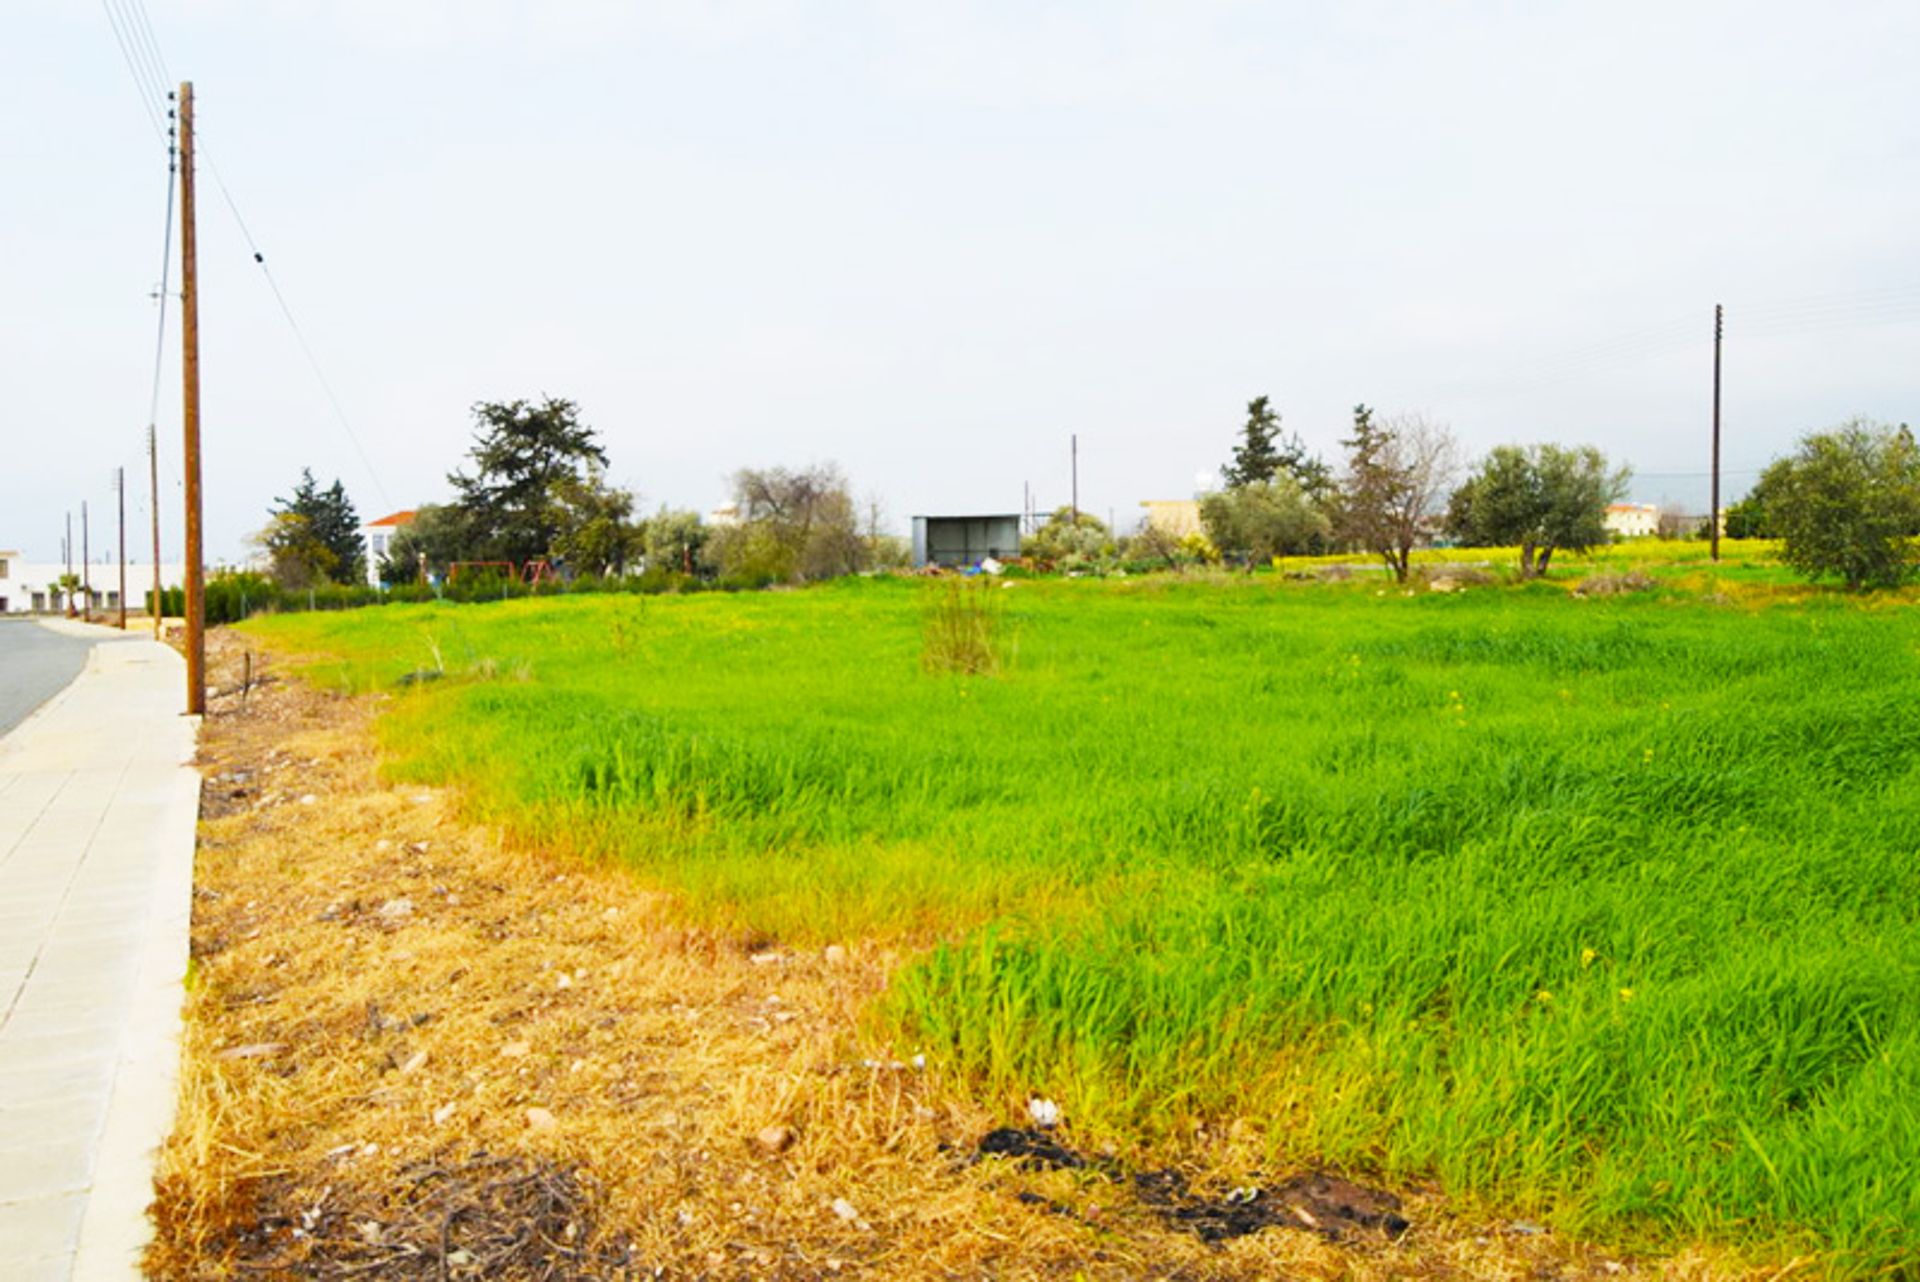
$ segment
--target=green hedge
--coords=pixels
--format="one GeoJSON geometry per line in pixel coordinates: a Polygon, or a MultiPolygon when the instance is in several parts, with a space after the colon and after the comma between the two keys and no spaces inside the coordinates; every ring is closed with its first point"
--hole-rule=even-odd
{"type": "MultiPolygon", "coordinates": [[[[623,592],[649,594],[756,590],[770,585],[761,578],[703,579],[671,571],[651,570],[639,575],[603,578],[586,574],[570,581],[547,580],[534,587],[495,573],[465,574],[453,582],[434,585],[408,584],[385,588],[357,585],[328,584],[308,589],[283,588],[265,576],[251,572],[220,572],[208,578],[205,589],[206,621],[210,624],[234,623],[260,614],[352,609],[368,606],[438,600],[466,603],[540,596],[623,592]]],[[[171,586],[160,593],[161,608],[168,617],[185,615],[184,588],[171,586]]],[[[148,612],[154,610],[154,592],[143,594],[148,612]]]]}

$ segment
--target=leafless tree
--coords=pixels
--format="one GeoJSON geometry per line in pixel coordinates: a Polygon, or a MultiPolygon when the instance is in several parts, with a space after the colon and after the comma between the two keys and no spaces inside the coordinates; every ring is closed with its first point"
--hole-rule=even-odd
{"type": "Polygon", "coordinates": [[[1408,580],[1411,550],[1429,538],[1459,472],[1459,450],[1450,429],[1414,413],[1375,422],[1371,409],[1362,404],[1355,409],[1354,436],[1344,442],[1348,452],[1337,501],[1337,533],[1344,539],[1381,557],[1399,583],[1408,580]]]}
{"type": "Polygon", "coordinates": [[[858,515],[845,478],[834,464],[820,464],[801,469],[740,469],[733,478],[740,523],[717,537],[717,552],[729,573],[776,580],[822,579],[852,572],[864,566],[866,547],[859,531],[858,515]]]}
{"type": "Polygon", "coordinates": [[[1672,540],[1690,538],[1700,533],[1705,523],[1703,518],[1688,514],[1682,506],[1670,504],[1661,504],[1656,517],[1656,532],[1660,538],[1672,540]]]}

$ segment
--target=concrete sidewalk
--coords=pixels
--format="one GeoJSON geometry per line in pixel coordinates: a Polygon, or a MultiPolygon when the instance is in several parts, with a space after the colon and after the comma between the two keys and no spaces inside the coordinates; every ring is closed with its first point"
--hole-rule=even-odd
{"type": "Polygon", "coordinates": [[[191,765],[197,723],[184,715],[184,665],[176,653],[158,643],[87,628],[101,638],[81,675],[0,742],[0,1275],[13,1282],[47,1279],[122,1279],[138,1277],[137,1256],[147,1240],[153,1152],[171,1123],[177,1067],[177,1036],[186,962],[199,780],[191,765]]]}

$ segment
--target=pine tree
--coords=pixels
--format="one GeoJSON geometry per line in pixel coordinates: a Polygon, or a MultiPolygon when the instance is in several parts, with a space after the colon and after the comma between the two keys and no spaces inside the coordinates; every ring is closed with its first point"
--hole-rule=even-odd
{"type": "Polygon", "coordinates": [[[448,476],[475,544],[469,555],[520,562],[551,556],[563,523],[552,493],[557,482],[583,479],[593,467],[605,468],[608,459],[592,428],[580,423],[575,403],[550,396],[537,406],[522,400],[474,405],[475,441],[468,454],[476,467],[472,476],[457,472],[448,476]]]}
{"type": "Polygon", "coordinates": [[[314,517],[315,532],[336,558],[338,581],[345,583],[359,582],[365,575],[365,543],[360,520],[340,481],[336,478],[331,487],[319,496],[321,505],[314,517]]]}
{"type": "Polygon", "coordinates": [[[1246,421],[1242,429],[1242,442],[1234,448],[1232,461],[1221,469],[1227,488],[1235,488],[1272,479],[1280,467],[1281,457],[1274,444],[1279,432],[1279,416],[1270,408],[1269,397],[1262,395],[1249,402],[1246,421]]]}
{"type": "Polygon", "coordinates": [[[272,516],[273,545],[281,549],[276,558],[297,560],[308,577],[347,583],[357,582],[365,573],[365,545],[356,511],[337,478],[328,490],[320,490],[310,470],[305,468],[290,498],[275,500],[272,516]],[[290,531],[299,530],[297,539],[290,531]]]}
{"type": "Polygon", "coordinates": [[[1241,443],[1234,448],[1233,461],[1221,469],[1227,488],[1236,489],[1286,476],[1295,481],[1306,494],[1317,502],[1323,502],[1332,489],[1333,471],[1323,460],[1311,454],[1297,433],[1281,434],[1279,415],[1271,409],[1268,397],[1262,395],[1249,403],[1241,443]]]}

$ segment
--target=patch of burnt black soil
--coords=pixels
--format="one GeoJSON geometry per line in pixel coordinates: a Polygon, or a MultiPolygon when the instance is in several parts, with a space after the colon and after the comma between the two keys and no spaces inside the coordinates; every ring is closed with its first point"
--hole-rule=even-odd
{"type": "MultiPolygon", "coordinates": [[[[1212,1244],[1277,1227],[1313,1232],[1333,1242],[1369,1235],[1399,1236],[1410,1227],[1397,1196],[1326,1171],[1305,1171],[1272,1184],[1253,1184],[1219,1192],[1194,1190],[1184,1174],[1171,1168],[1129,1174],[1117,1161],[1080,1154],[1047,1129],[1000,1128],[986,1133],[976,1147],[976,1160],[1005,1159],[1033,1168],[1095,1171],[1128,1181],[1139,1199],[1168,1223],[1191,1232],[1212,1244]]],[[[1049,1201],[1049,1208],[1068,1214],[1068,1209],[1049,1201]]],[[[1022,1194],[1022,1200],[1035,1200],[1037,1195],[1022,1194]]]]}

